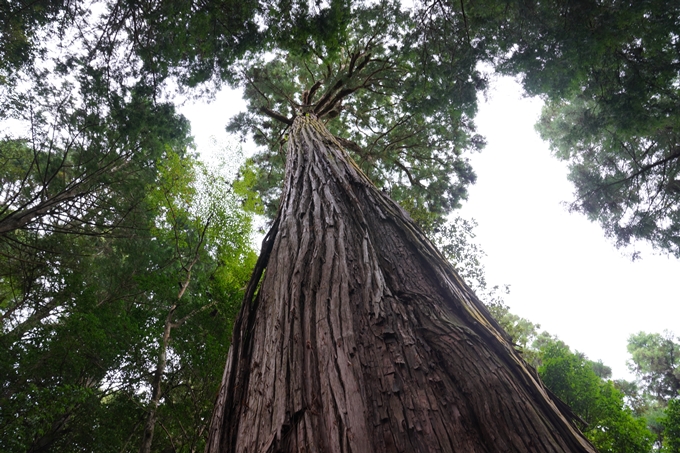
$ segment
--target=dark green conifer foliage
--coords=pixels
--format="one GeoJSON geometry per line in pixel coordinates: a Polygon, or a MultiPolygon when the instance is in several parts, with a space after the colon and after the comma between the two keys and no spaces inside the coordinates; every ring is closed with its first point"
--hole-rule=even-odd
{"type": "Polygon", "coordinates": [[[246,135],[251,134],[263,149],[254,159],[259,179],[258,185],[271,215],[275,212],[279,196],[285,155],[283,151],[292,117],[307,110],[322,118],[331,132],[340,139],[364,172],[381,188],[402,204],[424,227],[432,229],[467,196],[467,186],[476,180],[464,153],[481,149],[485,141],[475,131],[473,120],[476,110],[476,92],[485,86],[485,78],[475,69],[481,53],[465,38],[463,19],[447,20],[418,11],[407,11],[396,1],[385,0],[371,4],[331,2],[328,10],[322,10],[316,21],[335,16],[333,35],[311,35],[312,25],[291,31],[291,37],[273,41],[270,54],[244,61],[239,78],[244,87],[249,109],[234,119],[227,130],[246,135]],[[446,41],[438,41],[429,35],[441,24],[446,24],[450,32],[446,41]]]}
{"type": "Polygon", "coordinates": [[[504,72],[521,76],[527,93],[543,97],[547,103],[537,128],[557,157],[570,163],[570,179],[575,185],[575,199],[569,207],[602,225],[606,234],[622,247],[640,239],[648,241],[658,249],[680,256],[680,113],[680,47],[679,30],[680,4],[671,0],[604,2],[589,0],[522,1],[505,2],[507,15],[498,17],[484,33],[498,37],[499,49],[497,68],[504,72]]]}

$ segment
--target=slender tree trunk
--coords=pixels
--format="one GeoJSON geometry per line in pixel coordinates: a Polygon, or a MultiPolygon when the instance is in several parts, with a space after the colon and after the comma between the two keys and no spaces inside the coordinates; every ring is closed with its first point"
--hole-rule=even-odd
{"type": "Polygon", "coordinates": [[[198,312],[208,308],[211,304],[202,307],[190,313],[180,320],[173,322],[174,314],[181,300],[191,281],[192,269],[197,262],[199,257],[198,251],[201,246],[207,228],[210,220],[207,221],[200,238],[194,258],[187,266],[183,266],[183,269],[186,273],[185,280],[181,282],[176,301],[169,309],[164,325],[164,330],[157,361],[157,365],[152,382],[152,392],[147,419],[139,451],[141,453],[150,453],[153,440],[155,428],[157,420],[157,413],[162,393],[162,382],[167,364],[167,353],[171,337],[172,329],[179,327],[191,317],[198,312]]]}
{"type": "Polygon", "coordinates": [[[166,317],[163,334],[157,364],[152,383],[152,393],[149,407],[149,411],[139,451],[141,453],[150,453],[157,419],[157,412],[162,392],[161,386],[163,377],[167,363],[167,351],[173,326],[172,319],[177,306],[176,304],[171,307],[166,317]]]}
{"type": "Polygon", "coordinates": [[[278,217],[266,239],[235,327],[233,341],[210,428],[207,452],[532,452],[591,452],[595,451],[552,400],[538,378],[518,354],[503,331],[457,274],[400,207],[375,188],[321,123],[310,115],[296,118],[291,129],[283,197],[278,217]]]}

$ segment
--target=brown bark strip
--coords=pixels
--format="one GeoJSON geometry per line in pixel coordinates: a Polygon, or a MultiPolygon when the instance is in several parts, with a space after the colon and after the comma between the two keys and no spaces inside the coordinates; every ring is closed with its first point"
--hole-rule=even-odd
{"type": "MultiPolygon", "coordinates": [[[[261,262],[267,268],[257,295],[249,291],[234,330],[234,337],[210,429],[207,452],[585,452],[595,451],[548,395],[540,380],[514,349],[507,336],[457,274],[400,207],[373,186],[314,115],[296,117],[291,130],[283,198],[275,225],[265,241],[261,262]]],[[[254,274],[251,287],[260,282],[262,267],[254,274]]]]}

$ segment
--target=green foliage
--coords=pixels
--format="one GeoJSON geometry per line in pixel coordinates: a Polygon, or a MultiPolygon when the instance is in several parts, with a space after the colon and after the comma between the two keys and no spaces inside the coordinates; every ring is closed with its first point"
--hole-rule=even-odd
{"type": "Polygon", "coordinates": [[[285,125],[276,121],[309,110],[328,119],[328,127],[339,137],[369,178],[403,204],[424,227],[433,229],[466,198],[466,187],[476,179],[463,153],[484,146],[473,125],[477,94],[486,87],[486,79],[476,70],[478,62],[491,62],[497,71],[521,76],[526,92],[548,100],[538,128],[559,158],[569,162],[577,197],[570,207],[600,223],[620,247],[645,239],[661,250],[680,255],[680,159],[678,133],[680,123],[678,5],[669,0],[614,2],[583,1],[423,2],[406,11],[397,1],[364,2],[341,0],[320,3],[292,0],[282,2],[219,0],[206,2],[109,0],[100,3],[102,15],[91,15],[75,2],[34,2],[20,7],[11,2],[0,2],[0,79],[21,80],[23,70],[69,73],[82,66],[90,78],[98,80],[94,89],[124,94],[122,87],[142,86],[150,97],[158,96],[171,76],[182,89],[226,81],[245,87],[250,110],[233,121],[232,131],[253,135],[263,148],[253,161],[258,168],[256,188],[270,216],[275,211],[284,162],[285,125]],[[41,63],[49,39],[58,40],[62,56],[46,64],[41,63]]]}
{"type": "Polygon", "coordinates": [[[601,409],[597,403],[600,396],[600,388],[601,380],[594,372],[591,366],[582,355],[572,353],[563,342],[555,340],[541,347],[539,356],[541,364],[537,369],[546,386],[564,401],[577,414],[582,417],[585,422],[590,424],[602,418],[601,409]]]}
{"type": "Polygon", "coordinates": [[[130,32],[127,42],[135,44],[134,52],[142,59],[145,71],[164,78],[172,74],[183,85],[192,87],[209,80],[229,80],[235,77],[230,64],[262,39],[254,15],[261,9],[260,2],[253,0],[214,0],[207,2],[188,2],[180,0],[167,0],[149,3],[147,7],[141,7],[136,1],[120,0],[109,6],[109,14],[103,19],[108,21],[107,26],[130,32]],[[134,19],[136,26],[132,31],[125,25],[134,19]]]}
{"type": "Polygon", "coordinates": [[[168,151],[157,166],[157,176],[142,192],[144,199],[135,223],[104,235],[65,235],[53,230],[42,236],[39,243],[50,250],[44,262],[27,264],[16,255],[5,255],[0,261],[3,271],[2,331],[0,345],[5,353],[0,361],[0,440],[2,451],[25,451],[29,449],[119,451],[138,450],[152,375],[156,364],[163,327],[170,306],[176,304],[174,320],[182,325],[173,330],[168,365],[162,381],[163,404],[159,408],[158,421],[167,429],[158,431],[154,448],[201,449],[206,422],[212,410],[212,399],[220,380],[231,327],[255,258],[250,246],[250,217],[238,208],[239,199],[231,193],[228,181],[191,158],[168,151]],[[181,302],[177,304],[178,285],[192,261],[191,277],[181,302]]]}
{"type": "Polygon", "coordinates": [[[571,352],[562,341],[544,338],[544,342],[540,348],[538,356],[540,363],[538,372],[546,386],[569,406],[586,424],[583,429],[585,436],[602,452],[620,453],[627,452],[650,453],[655,436],[646,428],[645,420],[634,417],[632,410],[625,406],[623,393],[617,389],[612,381],[605,381],[595,372],[603,370],[602,364],[589,361],[581,354],[571,352]]]}
{"type": "MultiPolygon", "coordinates": [[[[464,39],[452,34],[446,43],[429,46],[416,14],[403,10],[399,2],[385,0],[377,3],[352,5],[350,9],[341,2],[331,2],[327,8],[320,8],[317,20],[335,15],[342,19],[334,25],[337,30],[333,39],[314,39],[303,29],[295,39],[281,38],[272,42],[271,54],[247,59],[243,64],[241,81],[250,108],[233,120],[227,129],[245,136],[250,134],[262,148],[253,161],[259,169],[257,187],[271,216],[276,211],[285,158],[285,143],[288,124],[295,115],[310,112],[326,120],[328,128],[348,150],[361,169],[381,188],[402,204],[426,228],[432,229],[466,197],[466,186],[474,182],[475,177],[463,152],[481,149],[485,141],[476,133],[472,119],[476,111],[476,91],[485,84],[475,67],[477,51],[464,39]]],[[[463,28],[462,19],[456,18],[448,25],[463,28]]]]}
{"type": "Polygon", "coordinates": [[[478,225],[475,220],[467,220],[457,216],[430,234],[434,243],[440,251],[454,267],[461,277],[477,292],[486,291],[487,285],[485,270],[482,261],[486,254],[479,245],[474,242],[475,237],[474,228],[478,225]]]}
{"type": "Polygon", "coordinates": [[[628,338],[628,351],[631,355],[631,359],[628,364],[630,369],[635,373],[645,394],[664,405],[670,399],[676,396],[680,390],[680,344],[671,332],[666,331],[662,334],[640,332],[628,338]]]}
{"type": "Polygon", "coordinates": [[[0,4],[0,84],[14,82],[21,77],[19,73],[24,69],[41,65],[40,58],[52,50],[46,44],[52,40],[51,48],[59,47],[64,56],[56,67],[67,70],[76,61],[84,62],[91,68],[104,68],[108,75],[122,81],[126,77],[158,88],[165,79],[172,76],[183,86],[193,87],[210,80],[217,82],[234,79],[231,63],[265,39],[255,21],[256,12],[272,7],[254,0],[213,0],[209,2],[188,2],[177,0],[150,1],[108,0],[87,5],[59,0],[20,3],[3,0],[0,4]]]}
{"type": "Polygon", "coordinates": [[[0,141],[0,160],[3,166],[0,172],[0,232],[5,236],[17,230],[102,234],[125,222],[142,200],[144,185],[155,177],[155,168],[153,163],[171,149],[181,152],[189,144],[187,120],[176,114],[171,104],[154,105],[136,93],[130,93],[130,101],[114,98],[108,115],[97,117],[95,112],[69,101],[65,90],[46,86],[57,99],[47,105],[37,105],[38,100],[29,98],[26,106],[16,110],[15,114],[28,120],[32,134],[31,139],[8,137],[0,141]],[[131,143],[135,145],[131,148],[124,148],[131,143]]]}
{"type": "Polygon", "coordinates": [[[663,435],[663,448],[660,450],[664,453],[680,453],[680,399],[676,398],[668,401],[668,405],[665,412],[665,416],[661,422],[664,428],[663,435]]]}
{"type": "Polygon", "coordinates": [[[96,429],[91,420],[101,418],[99,402],[121,384],[121,391],[139,405],[137,390],[143,386],[148,372],[149,349],[140,346],[150,342],[153,315],[151,300],[140,285],[142,275],[160,267],[163,251],[148,233],[158,212],[147,205],[149,189],[158,182],[159,162],[171,155],[183,156],[190,143],[188,121],[175,113],[173,105],[155,101],[148,87],[107,77],[107,73],[76,60],[68,62],[44,62],[44,69],[26,65],[21,86],[0,92],[1,119],[13,118],[12,135],[0,139],[0,319],[2,323],[0,346],[5,352],[0,359],[0,447],[3,451],[54,450],[91,447],[96,429]],[[138,380],[116,381],[126,375],[136,375],[138,380]],[[156,260],[144,260],[152,253],[156,260]]]}
{"type": "Polygon", "coordinates": [[[534,353],[530,348],[532,344],[539,335],[538,330],[541,326],[510,312],[509,307],[500,300],[496,300],[487,305],[492,315],[510,336],[515,344],[523,353],[525,359],[530,363],[535,363],[534,353]]]}
{"type": "Polygon", "coordinates": [[[556,0],[538,1],[506,2],[506,14],[491,21],[487,33],[493,32],[500,51],[497,68],[505,73],[521,75],[526,92],[548,100],[537,128],[557,157],[569,163],[571,180],[576,189],[571,209],[586,214],[590,219],[598,221],[620,247],[644,239],[662,250],[680,256],[680,193],[677,189],[680,169],[680,62],[680,43],[677,32],[678,2],[667,0],[613,2],[556,0]]]}
{"type": "Polygon", "coordinates": [[[68,3],[63,0],[36,2],[26,5],[20,2],[15,2],[8,0],[1,0],[0,5],[0,86],[9,82],[8,78],[24,65],[40,54],[41,48],[35,37],[43,26],[57,19],[59,13],[67,7],[68,3]]]}
{"type": "Polygon", "coordinates": [[[651,452],[655,437],[647,427],[644,419],[635,418],[630,409],[624,406],[622,395],[616,389],[610,380],[600,388],[601,408],[604,417],[596,424],[584,432],[600,452],[651,452]]]}
{"type": "Polygon", "coordinates": [[[677,177],[680,166],[680,152],[678,147],[680,116],[674,117],[665,112],[658,114],[659,118],[645,118],[645,123],[629,131],[611,123],[612,112],[580,96],[574,100],[549,102],[543,112],[538,128],[543,138],[551,142],[551,147],[558,158],[569,161],[570,171],[569,178],[576,187],[576,201],[571,204],[570,210],[585,213],[590,219],[601,223],[607,236],[613,238],[618,246],[625,246],[639,239],[649,240],[655,247],[678,255],[680,251],[680,194],[677,177]]]}
{"type": "Polygon", "coordinates": [[[258,169],[255,165],[252,159],[247,159],[239,170],[238,177],[233,183],[233,189],[236,195],[240,197],[242,201],[242,206],[244,211],[259,215],[264,215],[264,207],[260,197],[254,189],[257,183],[258,179],[257,173],[258,169]]]}

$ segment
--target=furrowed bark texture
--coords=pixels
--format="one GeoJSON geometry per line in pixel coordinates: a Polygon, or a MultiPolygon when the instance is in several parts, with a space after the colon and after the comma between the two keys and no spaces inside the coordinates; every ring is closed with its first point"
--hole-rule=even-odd
{"type": "Polygon", "coordinates": [[[266,239],[234,331],[234,336],[209,433],[207,452],[591,452],[595,451],[550,398],[539,379],[515,351],[508,338],[461,279],[400,207],[376,189],[354,164],[336,140],[313,115],[295,118],[290,135],[284,193],[278,217],[266,239]]]}

